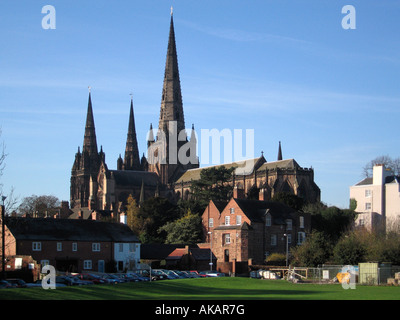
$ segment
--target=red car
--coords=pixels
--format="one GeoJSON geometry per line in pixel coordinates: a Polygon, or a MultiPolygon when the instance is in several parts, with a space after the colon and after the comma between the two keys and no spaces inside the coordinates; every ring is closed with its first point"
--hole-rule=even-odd
{"type": "Polygon", "coordinates": [[[200,277],[209,277],[207,275],[201,272],[200,274],[199,272],[195,270],[192,270],[188,272],[196,274],[200,277]]]}
{"type": "Polygon", "coordinates": [[[88,274],[84,273],[85,274],[80,274],[77,276],[80,280],[84,280],[93,282],[95,284],[105,284],[109,282],[96,275],[92,274],[88,274]]]}

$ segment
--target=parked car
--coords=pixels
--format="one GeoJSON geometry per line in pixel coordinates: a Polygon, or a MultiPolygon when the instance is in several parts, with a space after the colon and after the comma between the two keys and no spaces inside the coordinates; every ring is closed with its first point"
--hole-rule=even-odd
{"type": "Polygon", "coordinates": [[[109,282],[106,280],[96,275],[92,274],[81,273],[83,274],[79,274],[78,277],[81,280],[85,280],[90,281],[94,284],[106,284],[109,282]]]}
{"type": "Polygon", "coordinates": [[[68,277],[72,280],[72,284],[76,286],[88,285],[92,285],[93,283],[92,281],[80,279],[79,276],[80,275],[70,275],[66,277],[68,277]]]}
{"type": "Polygon", "coordinates": [[[195,274],[199,277],[203,277],[201,278],[207,277],[207,273],[206,275],[205,271],[201,272],[195,271],[197,270],[188,271],[191,272],[189,273],[195,274]]]}
{"type": "Polygon", "coordinates": [[[129,273],[129,275],[133,277],[139,281],[149,281],[149,277],[146,277],[137,273],[129,273]]]}
{"type": "Polygon", "coordinates": [[[6,281],[12,285],[12,287],[21,288],[26,288],[27,286],[26,282],[24,280],[20,279],[7,279],[6,281]]]}
{"type": "Polygon", "coordinates": [[[127,281],[113,274],[102,274],[100,277],[105,280],[112,284],[117,284],[127,282],[127,281]]]}
{"type": "Polygon", "coordinates": [[[175,274],[176,273],[183,278],[191,278],[191,276],[185,271],[175,270],[175,274]]]}
{"type": "Polygon", "coordinates": [[[225,277],[225,274],[217,271],[215,270],[210,270],[212,271],[207,271],[207,275],[211,277],[225,277]]]}
{"type": "Polygon", "coordinates": [[[189,271],[185,271],[183,272],[187,273],[189,278],[200,278],[200,276],[197,272],[189,271]]]}
{"type": "Polygon", "coordinates": [[[56,279],[56,284],[63,284],[67,286],[76,286],[83,285],[91,283],[92,282],[80,280],[75,277],[67,276],[57,276],[56,279]]]}
{"type": "Polygon", "coordinates": [[[165,272],[160,269],[153,269],[151,273],[153,282],[155,280],[166,280],[171,279],[165,272]]]}
{"type": "Polygon", "coordinates": [[[6,281],[4,280],[0,280],[0,289],[8,288],[12,288],[12,285],[6,281]]]}
{"type": "Polygon", "coordinates": [[[167,274],[167,276],[171,278],[169,279],[182,279],[182,277],[178,275],[175,271],[169,270],[162,270],[167,274]]]}
{"type": "Polygon", "coordinates": [[[136,274],[130,273],[123,273],[116,275],[118,276],[126,282],[136,282],[141,281],[134,275],[136,274]]]}
{"type": "Polygon", "coordinates": [[[224,277],[225,275],[225,274],[214,270],[211,270],[207,271],[203,271],[198,274],[208,277],[224,277]]]}

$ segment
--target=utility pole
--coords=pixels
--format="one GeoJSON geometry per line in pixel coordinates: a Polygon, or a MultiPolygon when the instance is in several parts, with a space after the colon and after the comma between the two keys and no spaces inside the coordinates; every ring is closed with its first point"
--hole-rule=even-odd
{"type": "Polygon", "coordinates": [[[4,202],[6,198],[6,196],[2,196],[1,216],[2,224],[2,279],[5,280],[5,258],[6,260],[5,253],[5,207],[4,202]]]}

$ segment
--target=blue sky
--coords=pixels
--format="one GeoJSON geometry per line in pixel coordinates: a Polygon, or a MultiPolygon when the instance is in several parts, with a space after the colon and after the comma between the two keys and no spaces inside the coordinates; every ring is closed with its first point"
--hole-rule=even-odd
{"type": "Polygon", "coordinates": [[[6,167],[0,181],[5,194],[13,187],[20,198],[32,195],[52,194],[63,200],[69,200],[70,172],[78,146],[82,147],[89,85],[91,89],[98,146],[102,145],[109,169],[115,169],[118,156],[124,152],[129,115],[130,93],[133,93],[136,124],[140,153],[145,152],[147,131],[151,122],[157,127],[168,37],[171,4],[174,8],[174,20],[186,126],[194,123],[196,129],[255,129],[255,157],[263,151],[267,161],[276,161],[279,140],[282,144],[284,158],[294,158],[302,167],[314,167],[316,183],[321,187],[322,202],[348,208],[349,187],[362,179],[362,166],[379,155],[399,156],[398,126],[400,95],[399,89],[400,53],[400,1],[338,1],[334,0],[294,1],[259,0],[199,1],[178,0],[124,1],[17,1],[3,0],[0,5],[0,114],[1,140],[6,144],[6,167]],[[342,29],[342,6],[352,4],[356,10],[356,30],[342,29]],[[42,29],[42,7],[49,4],[56,8],[56,30],[42,29]]]}

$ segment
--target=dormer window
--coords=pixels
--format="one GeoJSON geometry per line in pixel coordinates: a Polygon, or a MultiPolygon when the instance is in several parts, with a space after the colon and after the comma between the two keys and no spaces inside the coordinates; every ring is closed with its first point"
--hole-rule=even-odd
{"type": "Polygon", "coordinates": [[[268,227],[272,225],[272,220],[271,215],[272,214],[268,213],[267,214],[265,217],[265,225],[268,227]]]}
{"type": "Polygon", "coordinates": [[[286,219],[286,230],[292,230],[292,220],[290,219],[286,219]]]}
{"type": "Polygon", "coordinates": [[[299,222],[300,228],[304,228],[304,216],[300,216],[299,219],[299,221],[300,223],[299,222]]]}

